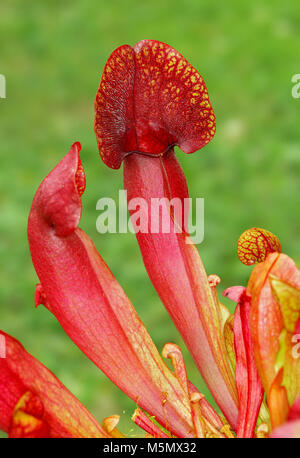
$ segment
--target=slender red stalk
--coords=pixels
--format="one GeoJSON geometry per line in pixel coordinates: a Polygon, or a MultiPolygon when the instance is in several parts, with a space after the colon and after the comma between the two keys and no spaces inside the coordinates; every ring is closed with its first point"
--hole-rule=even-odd
{"type": "Polygon", "coordinates": [[[132,417],[133,422],[136,424],[145,431],[153,437],[156,438],[166,438],[170,437],[168,436],[155,425],[151,420],[142,410],[138,409],[136,409],[132,417]]]}
{"type": "MultiPolygon", "coordinates": [[[[185,178],[173,152],[171,151],[159,159],[134,154],[124,159],[124,185],[127,192],[128,202],[137,197],[143,196],[148,206],[139,209],[139,217],[144,221],[148,221],[147,233],[137,232],[136,235],[149,277],[196,362],[202,375],[217,403],[234,428],[237,423],[237,402],[234,379],[230,366],[221,329],[221,324],[218,306],[214,300],[201,259],[197,250],[184,232],[176,233],[176,226],[180,225],[173,218],[167,203],[162,202],[164,216],[170,226],[169,233],[151,233],[151,225],[153,221],[150,211],[153,198],[181,198],[187,195],[187,188],[185,178]]],[[[129,211],[133,216],[135,211],[129,211]]]]}
{"type": "MultiPolygon", "coordinates": [[[[106,63],[95,101],[95,130],[100,154],[103,160],[109,167],[118,168],[124,160],[124,183],[129,203],[135,198],[143,198],[150,210],[153,198],[178,198],[182,201],[189,195],[184,175],[172,149],[177,144],[185,153],[191,153],[205,146],[215,134],[215,118],[203,78],[178,51],[163,43],[152,40],[145,40],[132,47],[125,45],[114,51],[106,63]]],[[[187,236],[187,228],[180,232],[186,219],[186,215],[179,219],[168,202],[162,202],[163,225],[172,229],[167,233],[161,228],[154,232],[153,227],[159,227],[159,221],[143,207],[139,212],[139,218],[146,230],[137,231],[134,212],[129,208],[146,269],[153,284],[194,358],[204,379],[218,404],[235,429],[237,422],[237,396],[234,378],[229,362],[222,331],[219,305],[211,291],[199,253],[187,236]]]]}

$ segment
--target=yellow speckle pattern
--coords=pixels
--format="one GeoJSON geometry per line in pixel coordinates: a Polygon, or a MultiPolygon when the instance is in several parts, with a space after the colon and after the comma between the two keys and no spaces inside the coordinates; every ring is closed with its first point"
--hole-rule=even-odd
{"type": "Polygon", "coordinates": [[[124,45],[113,52],[105,66],[95,102],[95,128],[100,154],[104,162],[112,168],[119,168],[124,155],[132,150],[150,154],[161,154],[171,146],[177,144],[185,153],[191,153],[203,147],[211,140],[215,133],[215,116],[209,100],[208,92],[202,76],[198,72],[181,54],[167,44],[151,40],[145,40],[136,44],[134,48],[124,45]]]}
{"type": "Polygon", "coordinates": [[[202,77],[182,55],[167,44],[146,39],[135,46],[136,69],[135,82],[135,89],[136,97],[139,98],[142,93],[144,98],[135,107],[137,118],[142,117],[148,119],[151,125],[160,121],[162,127],[168,131],[169,137],[187,153],[193,152],[208,143],[215,134],[215,116],[209,100],[208,92],[202,77]]]}
{"type": "Polygon", "coordinates": [[[75,174],[75,183],[79,196],[81,197],[85,190],[86,184],[85,174],[81,161],[81,159],[79,158],[77,170],[75,174]]]}
{"type": "Polygon", "coordinates": [[[237,248],[237,254],[241,262],[246,265],[252,265],[258,263],[263,262],[270,253],[277,252],[281,252],[281,246],[280,242],[276,236],[270,232],[264,229],[254,227],[245,231],[240,237],[238,241],[237,248]]]}

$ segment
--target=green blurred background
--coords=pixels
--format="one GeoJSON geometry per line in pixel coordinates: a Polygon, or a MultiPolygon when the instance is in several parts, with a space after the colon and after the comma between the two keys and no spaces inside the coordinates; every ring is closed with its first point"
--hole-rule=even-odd
{"type": "MultiPolygon", "coordinates": [[[[251,269],[240,264],[236,256],[236,243],[239,236],[246,228],[257,226],[266,228],[277,234],[286,253],[300,261],[300,247],[297,240],[299,229],[299,123],[300,101],[291,97],[291,75],[300,72],[299,49],[300,12],[298,0],[245,2],[238,0],[219,1],[175,0],[145,2],[116,0],[112,1],[17,1],[11,0],[0,5],[0,72],[7,77],[7,99],[0,99],[0,143],[1,165],[0,198],[0,253],[1,273],[0,296],[0,318],[1,328],[19,339],[31,353],[47,365],[99,420],[113,413],[121,414],[120,428],[124,433],[136,435],[137,431],[129,420],[135,406],[80,352],[62,330],[54,317],[44,307],[34,308],[33,297],[37,279],[31,263],[26,236],[27,218],[34,193],[43,178],[66,153],[75,139],[82,142],[82,159],[87,177],[87,189],[83,197],[84,208],[81,225],[93,239],[98,249],[131,299],[159,349],[168,341],[182,342],[150,283],[143,267],[135,238],[132,234],[101,235],[96,232],[96,201],[103,196],[116,197],[122,186],[122,173],[106,168],[100,160],[93,131],[93,101],[105,62],[112,50],[125,43],[133,45],[141,39],[150,38],[166,42],[176,48],[200,71],[206,82],[217,118],[217,132],[213,141],[201,152],[188,156],[178,151],[178,156],[188,179],[191,197],[205,197],[205,239],[199,249],[208,273],[217,273],[222,279],[222,289],[234,284],[245,284],[251,269]]],[[[190,380],[206,393],[206,389],[190,357],[183,346],[190,380]]]]}

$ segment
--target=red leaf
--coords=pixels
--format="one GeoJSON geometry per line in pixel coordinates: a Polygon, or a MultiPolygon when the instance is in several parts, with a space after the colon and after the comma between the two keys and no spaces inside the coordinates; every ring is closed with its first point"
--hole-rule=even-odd
{"type": "MultiPolygon", "coordinates": [[[[42,286],[38,286],[35,297],[36,303],[43,303],[56,317],[66,332],[79,348],[123,391],[163,425],[174,429],[174,434],[181,436],[192,436],[192,422],[189,401],[178,381],[165,364],[128,298],[97,251],[91,239],[77,226],[81,211],[80,192],[76,179],[80,165],[78,149],[72,148],[69,152],[41,184],[34,198],[28,224],[28,237],[33,263],[42,286]]],[[[83,170],[80,169],[81,183],[83,179],[83,170]]]]}
{"type": "Polygon", "coordinates": [[[110,437],[87,410],[47,368],[28,353],[19,342],[0,330],[0,336],[5,338],[6,357],[0,359],[0,429],[10,433],[10,437],[110,437]]]}

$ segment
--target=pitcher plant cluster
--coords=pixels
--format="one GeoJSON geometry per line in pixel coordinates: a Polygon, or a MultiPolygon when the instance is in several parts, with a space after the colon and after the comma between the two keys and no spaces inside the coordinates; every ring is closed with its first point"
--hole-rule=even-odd
{"type": "MultiPolygon", "coordinates": [[[[43,180],[34,197],[28,221],[28,240],[33,264],[40,282],[35,290],[35,305],[43,304],[56,318],[70,338],[95,365],[138,406],[132,417],[144,437],[215,438],[300,437],[300,358],[295,348],[300,332],[300,273],[292,259],[282,252],[279,240],[266,229],[252,228],[242,234],[237,245],[237,255],[243,263],[253,267],[247,286],[232,286],[222,293],[237,304],[233,314],[227,309],[217,291],[218,275],[207,275],[199,253],[186,230],[176,230],[177,226],[185,229],[186,212],[179,217],[168,202],[175,198],[182,202],[190,197],[186,179],[174,152],[175,144],[186,154],[195,152],[208,144],[215,134],[215,117],[203,78],[175,49],[158,41],[144,40],[133,46],[123,45],[112,53],[105,66],[95,101],[95,131],[101,159],[110,168],[119,169],[123,163],[124,188],[128,199],[141,198],[150,204],[140,209],[139,217],[149,226],[149,230],[135,232],[147,273],[156,291],[183,339],[218,407],[213,408],[198,389],[190,382],[180,348],[174,343],[166,343],[160,354],[126,294],[96,249],[91,239],[79,226],[82,210],[81,197],[87,184],[80,156],[80,143],[74,143],[68,153],[43,180]],[[158,198],[165,202],[163,217],[172,230],[151,232],[155,216],[149,209],[152,198],[158,198]],[[170,360],[172,369],[165,363],[166,358],[170,360]]],[[[1,331],[0,335],[5,344],[5,353],[0,360],[0,428],[11,437],[79,437],[120,438],[125,437],[118,428],[119,416],[113,413],[100,424],[88,411],[48,369],[27,352],[17,340],[1,331]]]]}

